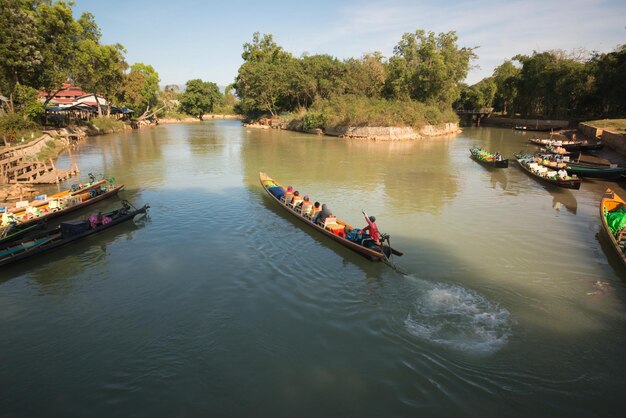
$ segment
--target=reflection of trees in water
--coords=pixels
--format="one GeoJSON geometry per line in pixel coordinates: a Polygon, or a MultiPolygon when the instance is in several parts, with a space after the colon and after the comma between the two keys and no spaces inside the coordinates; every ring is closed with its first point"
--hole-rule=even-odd
{"type": "Polygon", "coordinates": [[[436,211],[445,202],[454,198],[458,189],[456,175],[451,172],[449,149],[451,138],[444,138],[410,141],[375,141],[317,137],[311,135],[276,131],[255,131],[249,130],[243,143],[241,155],[245,180],[250,187],[256,187],[259,171],[265,171],[279,181],[290,182],[299,187],[303,184],[314,184],[317,189],[339,189],[343,192],[352,191],[372,193],[381,188],[389,203],[402,209],[436,211]]]}

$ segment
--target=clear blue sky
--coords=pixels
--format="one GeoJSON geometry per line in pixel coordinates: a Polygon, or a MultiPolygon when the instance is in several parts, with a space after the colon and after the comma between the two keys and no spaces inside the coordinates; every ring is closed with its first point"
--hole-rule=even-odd
{"type": "Polygon", "coordinates": [[[466,81],[471,84],[491,74],[494,68],[511,56],[553,49],[572,50],[579,47],[591,51],[607,52],[626,42],[626,0],[470,0],[448,1],[413,0],[287,1],[253,1],[233,0],[217,2],[186,0],[151,0],[146,1],[112,0],[75,0],[75,18],[85,11],[93,13],[102,31],[104,43],[121,43],[126,47],[128,63],[142,62],[153,65],[160,75],[162,84],[184,84],[188,79],[198,78],[224,85],[232,82],[241,63],[242,44],[250,40],[254,32],[272,33],[278,44],[295,55],[325,53],[341,58],[358,57],[367,52],[380,51],[389,58],[402,34],[420,29],[438,32],[457,31],[460,46],[481,47],[476,51],[479,56],[466,81]]]}

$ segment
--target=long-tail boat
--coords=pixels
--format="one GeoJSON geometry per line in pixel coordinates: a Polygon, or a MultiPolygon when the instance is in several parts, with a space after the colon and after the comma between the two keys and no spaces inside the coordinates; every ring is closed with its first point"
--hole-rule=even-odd
{"type": "Polygon", "coordinates": [[[124,185],[117,186],[101,181],[92,186],[83,189],[74,193],[69,193],[60,197],[47,199],[43,205],[23,207],[20,211],[3,213],[0,222],[0,236],[4,234],[6,228],[12,227],[15,231],[16,226],[20,228],[28,226],[38,222],[42,220],[46,220],[62,216],[115,195],[124,188],[124,185]]]}
{"type": "Polygon", "coordinates": [[[588,151],[599,150],[603,148],[603,143],[599,141],[595,142],[583,141],[577,144],[563,144],[563,148],[569,151],[588,151]]]}
{"type": "Polygon", "coordinates": [[[569,151],[568,146],[573,146],[582,144],[583,141],[569,140],[546,139],[532,138],[528,141],[534,144],[545,147],[548,146],[558,147],[562,147],[569,151]]]}
{"type": "Polygon", "coordinates": [[[615,164],[606,164],[564,160],[551,158],[553,156],[540,155],[536,158],[536,162],[551,169],[556,170],[565,169],[569,175],[581,177],[596,178],[611,180],[619,179],[626,169],[615,164]]]}
{"type": "Polygon", "coordinates": [[[531,176],[545,183],[548,183],[560,187],[572,189],[579,189],[581,185],[581,179],[576,176],[570,176],[560,177],[556,171],[537,163],[535,156],[518,154],[514,156],[522,169],[531,176]]]}
{"type": "Polygon", "coordinates": [[[132,210],[130,205],[124,200],[122,208],[103,214],[90,216],[90,219],[81,221],[63,222],[56,228],[42,232],[31,237],[27,241],[19,242],[13,242],[8,244],[0,245],[0,266],[16,262],[24,259],[68,244],[81,238],[97,233],[126,221],[133,219],[137,214],[146,214],[149,206],[145,205],[141,208],[132,210]]]}
{"type": "Polygon", "coordinates": [[[278,189],[282,189],[282,195],[287,190],[282,185],[266,174],[261,172],[259,176],[262,187],[273,200],[277,202],[280,206],[292,215],[303,222],[307,225],[348,248],[373,261],[386,261],[393,255],[401,256],[403,253],[393,248],[389,244],[389,236],[385,234],[381,234],[381,246],[368,247],[347,238],[354,227],[333,216],[329,216],[324,223],[320,225],[314,221],[314,217],[302,212],[298,207],[294,208],[290,201],[288,202],[283,198],[278,197],[272,192],[278,189]]]}
{"type": "Polygon", "coordinates": [[[600,216],[602,223],[602,229],[607,236],[611,244],[611,248],[620,260],[622,265],[626,268],[626,227],[626,202],[610,189],[607,189],[600,203],[600,216]]]}
{"type": "Polygon", "coordinates": [[[508,159],[503,159],[499,153],[493,154],[476,146],[469,149],[470,153],[470,157],[474,160],[482,164],[490,167],[501,168],[508,168],[508,159]]]}

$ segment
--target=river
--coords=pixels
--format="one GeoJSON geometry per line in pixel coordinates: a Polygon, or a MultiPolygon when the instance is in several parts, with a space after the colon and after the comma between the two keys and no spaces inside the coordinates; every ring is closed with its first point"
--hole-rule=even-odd
{"type": "MultiPolygon", "coordinates": [[[[116,227],[40,257],[0,270],[0,417],[50,416],[133,417],[179,416],[444,417],[619,417],[626,406],[626,280],[606,256],[597,235],[600,229],[598,203],[608,183],[626,196],[617,184],[585,180],[580,191],[555,190],[532,179],[512,162],[508,169],[489,170],[468,158],[473,143],[509,156],[527,146],[529,134],[494,128],[466,128],[461,135],[410,142],[381,142],[346,140],[282,131],[246,130],[236,121],[211,121],[202,123],[162,126],[137,132],[89,138],[77,150],[60,158],[60,167],[77,160],[83,172],[106,173],[127,187],[121,195],[137,206],[150,203],[150,218],[116,227]],[[406,255],[395,260],[407,275],[367,260],[294,221],[263,192],[258,181],[259,170],[329,206],[336,216],[362,227],[361,207],[376,217],[378,225],[406,255]]],[[[98,204],[102,211],[116,206],[116,200],[98,204]]]]}

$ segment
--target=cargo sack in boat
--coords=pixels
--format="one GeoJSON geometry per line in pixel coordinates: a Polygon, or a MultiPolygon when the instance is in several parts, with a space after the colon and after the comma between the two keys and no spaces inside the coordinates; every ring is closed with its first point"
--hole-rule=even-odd
{"type": "Polygon", "coordinates": [[[360,230],[361,229],[355,228],[347,233],[346,236],[347,239],[353,242],[357,242],[357,244],[360,240],[358,234],[360,230]]]}
{"type": "Polygon", "coordinates": [[[276,197],[277,199],[281,199],[285,194],[285,190],[281,187],[272,187],[268,189],[270,193],[276,197]]]}
{"type": "Polygon", "coordinates": [[[607,212],[606,217],[607,223],[613,234],[622,228],[626,227],[626,213],[620,212],[607,212]]]}
{"type": "Polygon", "coordinates": [[[82,221],[71,221],[67,222],[63,222],[60,226],[62,238],[66,238],[81,234],[89,230],[89,226],[88,222],[82,221]]]}

